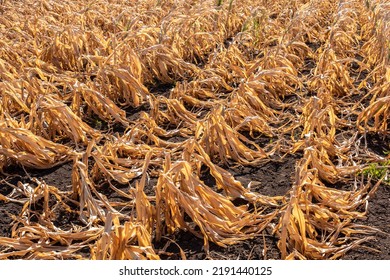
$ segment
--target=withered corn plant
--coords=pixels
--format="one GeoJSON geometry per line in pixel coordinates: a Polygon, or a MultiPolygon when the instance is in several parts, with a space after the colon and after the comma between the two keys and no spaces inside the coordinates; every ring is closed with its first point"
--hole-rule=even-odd
{"type": "Polygon", "coordinates": [[[367,149],[367,133],[389,139],[390,109],[390,8],[387,0],[340,0],[178,1],[169,0],[113,1],[24,0],[20,1],[3,1],[0,12],[0,206],[9,203],[17,205],[19,213],[7,213],[13,221],[7,234],[0,237],[0,259],[160,259],[173,254],[162,243],[167,240],[179,247],[180,257],[186,259],[187,252],[175,238],[184,232],[202,240],[209,259],[214,257],[210,243],[225,247],[251,239],[258,240],[266,233],[276,238],[281,259],[342,259],[351,249],[368,247],[372,234],[379,230],[362,224],[374,193],[382,184],[374,178],[365,178],[362,170],[376,162],[383,162],[390,145],[384,142],[382,155],[367,149]],[[285,195],[272,196],[237,179],[232,170],[237,167],[259,169],[270,161],[279,161],[290,154],[297,158],[290,190],[285,195]],[[47,184],[44,179],[30,176],[31,170],[48,170],[65,164],[71,165],[68,185],[47,184]],[[13,173],[18,170],[26,174],[25,178],[13,173]],[[63,216],[70,217],[68,222],[62,222],[63,216]]]}

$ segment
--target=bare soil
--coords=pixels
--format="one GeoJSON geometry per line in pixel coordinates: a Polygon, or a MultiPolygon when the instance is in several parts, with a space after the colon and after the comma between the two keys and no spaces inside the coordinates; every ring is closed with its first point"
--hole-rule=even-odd
{"type": "MultiPolygon", "coordinates": [[[[210,254],[206,254],[203,247],[203,240],[194,236],[190,233],[181,231],[155,244],[156,252],[160,252],[161,259],[181,259],[178,243],[185,253],[187,258],[196,260],[209,259],[238,259],[242,260],[257,259],[280,259],[280,253],[277,247],[277,238],[268,230],[261,235],[251,240],[247,240],[224,248],[210,243],[210,254]]],[[[286,157],[275,160],[268,160],[256,167],[233,167],[227,168],[230,173],[245,186],[252,180],[252,189],[261,194],[274,196],[287,194],[293,182],[293,177],[295,169],[295,163],[299,158],[299,154],[284,156],[286,157]]],[[[374,240],[362,244],[361,248],[350,251],[342,258],[352,260],[390,260],[390,213],[388,209],[390,202],[390,187],[383,184],[378,189],[369,202],[367,219],[358,221],[361,224],[375,227],[379,230],[374,240]]],[[[7,182],[15,184],[19,181],[23,183],[32,183],[31,178],[35,177],[40,180],[44,180],[47,184],[56,186],[62,191],[71,191],[71,178],[72,164],[68,163],[48,171],[14,168],[7,170],[12,176],[7,178],[7,182]]],[[[0,236],[10,237],[12,232],[13,215],[19,215],[23,205],[0,201],[0,236]]],[[[80,223],[77,215],[64,210],[58,209],[56,213],[55,225],[65,229],[80,223]]],[[[112,201],[119,200],[116,193],[108,188],[100,191],[112,201]]],[[[209,187],[213,188],[215,183],[214,178],[205,172],[202,179],[209,187]]],[[[0,185],[0,193],[7,196],[13,189],[3,181],[0,185]]],[[[157,179],[153,178],[149,181],[146,192],[151,192],[157,179]]],[[[334,187],[346,189],[352,188],[352,184],[345,183],[334,187]]],[[[370,149],[375,150],[375,139],[369,139],[370,149]]],[[[87,249],[84,254],[88,258],[89,253],[87,249]]],[[[126,190],[127,186],[117,186],[126,190]]],[[[4,180],[5,175],[1,175],[4,180]]]]}

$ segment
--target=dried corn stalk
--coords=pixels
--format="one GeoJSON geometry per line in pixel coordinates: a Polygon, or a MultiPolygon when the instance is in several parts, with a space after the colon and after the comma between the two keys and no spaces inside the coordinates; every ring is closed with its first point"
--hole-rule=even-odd
{"type": "Polygon", "coordinates": [[[215,192],[208,187],[193,174],[191,166],[187,161],[179,161],[171,165],[169,157],[168,156],[165,166],[164,173],[160,175],[157,185],[156,196],[156,210],[157,220],[156,237],[158,241],[161,237],[161,235],[164,231],[162,220],[167,228],[167,233],[172,233],[177,229],[189,230],[196,235],[199,235],[184,218],[184,212],[188,215],[193,223],[197,225],[204,239],[205,250],[208,252],[209,248],[209,240],[221,246],[232,244],[244,239],[253,238],[255,234],[263,230],[274,217],[276,212],[268,214],[262,215],[258,213],[251,213],[247,211],[246,207],[237,207],[227,198],[215,192]]]}
{"type": "Polygon", "coordinates": [[[52,142],[41,137],[37,136],[27,129],[19,128],[5,127],[4,124],[0,124],[0,155],[4,156],[3,160],[10,159],[24,166],[39,169],[45,169],[54,167],[70,160],[75,154],[71,149],[63,145],[52,142]]]}
{"type": "Polygon", "coordinates": [[[129,221],[121,225],[118,218],[115,215],[109,214],[105,226],[105,230],[100,239],[96,242],[96,246],[92,252],[92,259],[99,260],[148,260],[156,260],[161,259],[154,251],[150,242],[151,238],[149,232],[140,224],[129,221]]]}

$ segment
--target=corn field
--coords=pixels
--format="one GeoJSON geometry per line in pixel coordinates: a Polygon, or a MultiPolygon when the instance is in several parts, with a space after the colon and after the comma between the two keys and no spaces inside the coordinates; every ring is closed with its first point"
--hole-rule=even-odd
{"type": "Polygon", "coordinates": [[[0,207],[13,204],[18,207],[17,213],[2,212],[10,221],[9,231],[0,235],[0,259],[127,259],[156,260],[169,256],[168,244],[177,249],[181,258],[186,259],[188,253],[174,237],[179,233],[201,240],[205,256],[211,256],[213,248],[235,246],[248,240],[254,240],[268,251],[263,241],[265,234],[273,238],[281,259],[340,259],[356,248],[366,249],[380,229],[363,223],[377,191],[390,186],[390,3],[386,0],[264,0],[252,1],[142,0],[138,1],[110,0],[84,1],[28,0],[18,1],[5,0],[0,3],[0,207]],[[267,163],[277,163],[294,156],[288,191],[274,195],[263,191],[260,183],[239,180],[233,170],[237,168],[261,169],[267,163]],[[69,165],[69,184],[60,187],[32,174],[42,173],[69,165]],[[367,138],[371,135],[381,139],[381,151],[369,149],[367,138]],[[60,217],[73,217],[66,223],[58,223],[60,217]]]}

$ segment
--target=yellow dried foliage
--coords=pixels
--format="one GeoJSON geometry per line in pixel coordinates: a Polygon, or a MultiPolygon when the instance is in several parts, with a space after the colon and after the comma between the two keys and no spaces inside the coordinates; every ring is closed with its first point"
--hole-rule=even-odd
{"type": "Polygon", "coordinates": [[[178,245],[181,258],[186,259],[186,253],[174,239],[184,231],[202,240],[208,257],[213,258],[210,242],[226,247],[267,233],[277,238],[281,259],[339,259],[352,249],[363,246],[377,229],[358,223],[366,217],[368,204],[382,182],[372,183],[364,179],[362,169],[372,162],[383,160],[384,156],[368,150],[365,142],[368,132],[388,138],[390,109],[390,43],[389,6],[386,0],[307,1],[303,0],[249,1],[172,1],[87,1],[25,0],[2,2],[0,10],[0,187],[5,186],[13,191],[0,194],[0,203],[11,203],[21,207],[20,214],[10,215],[13,220],[9,236],[0,236],[0,259],[129,259],[156,260],[169,254],[167,245],[158,251],[154,245],[165,240],[178,245]],[[269,195],[262,186],[253,188],[254,181],[245,185],[233,175],[236,167],[256,171],[270,161],[279,162],[292,155],[296,158],[295,177],[288,192],[277,196],[269,195]],[[31,169],[47,170],[65,164],[72,165],[68,186],[51,185],[28,174],[31,169]],[[74,218],[71,224],[57,223],[60,214],[74,218]],[[27,180],[19,180],[12,172],[17,169],[25,171],[27,180]],[[345,190],[338,189],[338,184],[346,185],[345,190]]]}

